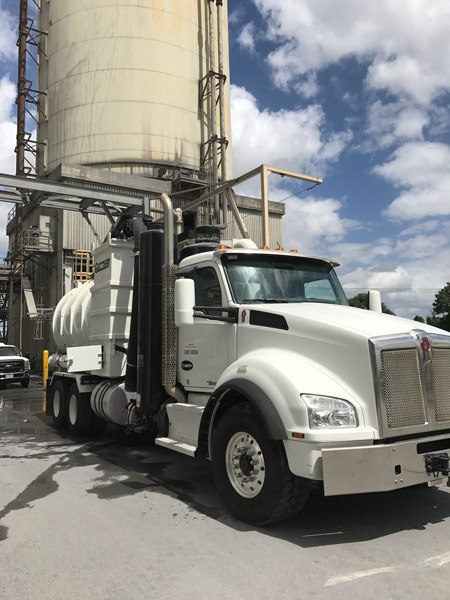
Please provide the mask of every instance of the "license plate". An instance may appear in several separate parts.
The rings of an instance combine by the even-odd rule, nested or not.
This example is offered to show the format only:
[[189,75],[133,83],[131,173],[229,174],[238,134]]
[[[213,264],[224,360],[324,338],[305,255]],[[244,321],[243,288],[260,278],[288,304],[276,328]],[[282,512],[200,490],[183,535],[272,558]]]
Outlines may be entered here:
[[8,379],[12,378],[15,376],[12,374],[7,374],[4,376]]

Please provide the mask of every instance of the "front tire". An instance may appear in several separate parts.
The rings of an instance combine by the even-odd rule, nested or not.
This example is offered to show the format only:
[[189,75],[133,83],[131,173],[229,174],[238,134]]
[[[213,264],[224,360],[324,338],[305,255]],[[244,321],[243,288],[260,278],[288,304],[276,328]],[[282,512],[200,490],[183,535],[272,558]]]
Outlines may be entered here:
[[29,379],[21,381],[21,387],[24,388],[28,388],[29,386]]
[[282,442],[270,439],[261,420],[248,404],[240,404],[232,407],[219,420],[213,439],[212,456],[213,474],[217,489],[230,513],[240,520],[257,525],[267,525],[286,520],[298,514],[307,500],[311,486],[308,480],[295,476],[290,472]]
[[90,434],[93,422],[94,414],[90,405],[90,393],[80,393],[76,383],[75,383],[70,387],[68,399],[68,427],[70,432],[74,435],[82,437]]

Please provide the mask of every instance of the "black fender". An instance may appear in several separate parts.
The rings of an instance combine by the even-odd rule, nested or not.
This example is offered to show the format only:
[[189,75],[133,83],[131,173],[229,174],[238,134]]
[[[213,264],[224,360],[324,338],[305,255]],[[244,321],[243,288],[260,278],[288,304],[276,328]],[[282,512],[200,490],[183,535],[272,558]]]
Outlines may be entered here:
[[198,448],[197,456],[211,456],[211,446],[214,428],[217,420],[226,408],[240,402],[247,402],[260,418],[270,439],[275,440],[287,439],[286,430],[271,400],[258,385],[251,381],[240,379],[233,379],[218,387],[209,399],[204,409],[199,429]]

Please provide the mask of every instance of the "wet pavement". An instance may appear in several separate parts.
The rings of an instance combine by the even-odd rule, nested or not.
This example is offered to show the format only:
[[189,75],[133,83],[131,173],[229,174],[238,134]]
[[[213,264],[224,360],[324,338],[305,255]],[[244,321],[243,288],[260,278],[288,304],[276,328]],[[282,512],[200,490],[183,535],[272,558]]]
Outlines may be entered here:
[[251,527],[232,519],[223,508],[214,487],[209,465],[129,437],[112,426],[99,438],[78,440],[53,429],[43,413],[43,391],[37,377],[26,390],[14,385],[0,392],[0,600],[53,599],[177,599],[330,598],[398,599],[427,597],[433,600],[447,600],[450,575],[450,488],[417,488],[386,494],[325,498],[317,492],[297,519],[266,529]]

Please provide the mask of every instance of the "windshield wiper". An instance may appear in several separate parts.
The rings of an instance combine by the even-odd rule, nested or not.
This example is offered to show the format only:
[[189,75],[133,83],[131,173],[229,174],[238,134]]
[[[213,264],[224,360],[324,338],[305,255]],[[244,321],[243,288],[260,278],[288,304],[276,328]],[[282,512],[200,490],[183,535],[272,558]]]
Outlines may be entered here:
[[257,298],[255,299],[244,299],[240,302],[245,303],[288,303],[288,301],[287,300],[283,300],[268,298]]

